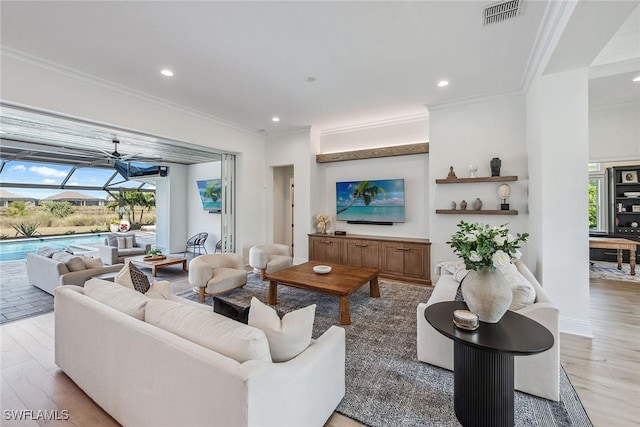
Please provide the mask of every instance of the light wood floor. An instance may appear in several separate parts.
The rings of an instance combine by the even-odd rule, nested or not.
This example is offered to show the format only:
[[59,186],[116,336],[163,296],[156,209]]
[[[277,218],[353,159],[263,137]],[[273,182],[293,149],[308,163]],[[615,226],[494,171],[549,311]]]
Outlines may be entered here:
[[[594,425],[607,427],[640,425],[640,287],[634,283],[614,281],[591,280],[591,317],[594,333],[594,340],[562,334],[561,339],[561,361],[580,397]],[[53,313],[3,325],[0,329],[1,335],[1,406],[2,410],[69,410],[70,420],[53,422],[46,425],[103,426],[114,426],[119,425],[83,393],[54,363]],[[334,414],[326,425],[332,427],[353,427],[361,424],[339,414]],[[3,412],[1,425],[22,427],[37,426],[36,422],[5,420]]]

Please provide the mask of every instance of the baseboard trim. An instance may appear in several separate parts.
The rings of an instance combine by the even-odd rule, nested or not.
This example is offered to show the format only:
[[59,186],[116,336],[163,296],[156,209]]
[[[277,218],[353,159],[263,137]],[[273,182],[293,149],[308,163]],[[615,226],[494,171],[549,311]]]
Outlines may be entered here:
[[570,318],[562,318],[562,316],[559,320],[559,331],[563,333],[589,338],[593,338],[593,331],[591,321],[587,320],[578,319]]

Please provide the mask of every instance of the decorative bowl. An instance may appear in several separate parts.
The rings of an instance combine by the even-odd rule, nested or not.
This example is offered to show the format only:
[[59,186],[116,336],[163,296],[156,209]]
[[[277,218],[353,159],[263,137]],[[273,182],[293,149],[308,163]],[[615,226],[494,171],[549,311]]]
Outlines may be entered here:
[[318,274],[328,274],[331,270],[332,269],[330,266],[324,265],[313,266],[313,271]]

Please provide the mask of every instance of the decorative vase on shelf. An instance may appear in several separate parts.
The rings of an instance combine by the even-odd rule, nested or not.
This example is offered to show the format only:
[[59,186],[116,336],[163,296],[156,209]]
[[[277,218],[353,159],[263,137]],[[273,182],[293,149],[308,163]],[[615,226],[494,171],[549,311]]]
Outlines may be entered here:
[[318,223],[317,228],[319,233],[322,234],[326,234],[326,225],[322,223]]
[[513,295],[512,290],[510,286],[499,271],[485,268],[478,270],[471,270],[467,275],[462,282],[461,287],[462,294],[469,310],[477,314],[480,321],[487,323],[497,323],[506,312],[511,304]]

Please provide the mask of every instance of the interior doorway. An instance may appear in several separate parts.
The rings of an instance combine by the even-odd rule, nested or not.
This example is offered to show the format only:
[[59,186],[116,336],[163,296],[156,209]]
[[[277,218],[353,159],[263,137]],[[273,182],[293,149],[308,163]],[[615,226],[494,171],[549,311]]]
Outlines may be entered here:
[[294,211],[295,207],[294,200],[294,169],[293,165],[273,167],[273,198],[274,202],[273,207],[273,229],[274,243],[286,244],[290,247],[293,255],[295,249],[293,241],[294,231]]

